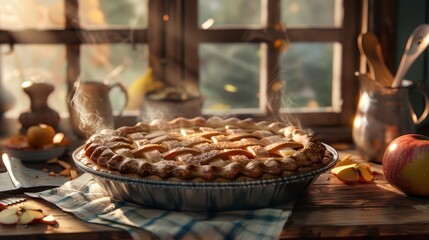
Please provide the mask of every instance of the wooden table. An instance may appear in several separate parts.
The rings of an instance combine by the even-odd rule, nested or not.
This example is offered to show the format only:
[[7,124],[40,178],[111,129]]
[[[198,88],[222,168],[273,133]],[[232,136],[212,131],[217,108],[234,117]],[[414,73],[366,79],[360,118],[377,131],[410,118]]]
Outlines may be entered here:
[[[373,182],[365,184],[361,183],[352,185],[347,185],[339,181],[336,177],[329,173],[322,174],[309,189],[308,193],[298,200],[294,208],[291,219],[285,226],[279,239],[331,238],[355,239],[429,239],[429,198],[414,198],[405,196],[391,188],[384,178],[380,165],[372,164],[372,168],[375,172],[375,178]],[[38,199],[29,199],[39,203],[47,213],[54,215],[59,223],[56,227],[40,223],[29,225],[0,225],[0,239],[24,239],[28,240],[37,239],[131,239],[127,232],[109,227],[84,222],[71,215],[60,210],[55,206],[45,201]],[[352,152],[343,151],[340,155],[352,154],[354,159],[359,158]],[[23,193],[18,191],[17,195]]]

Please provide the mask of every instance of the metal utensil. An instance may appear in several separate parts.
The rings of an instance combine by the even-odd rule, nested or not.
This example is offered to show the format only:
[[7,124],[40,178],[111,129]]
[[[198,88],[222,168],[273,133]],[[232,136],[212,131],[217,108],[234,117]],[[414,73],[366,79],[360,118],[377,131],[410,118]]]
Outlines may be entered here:
[[11,180],[13,184],[17,189],[22,187],[22,184],[16,178],[13,173],[12,169],[12,165],[9,157],[8,154],[4,153],[2,155],[2,159],[8,173]]
[[400,86],[402,80],[410,67],[421,53],[426,49],[429,44],[429,24],[421,24],[415,29],[409,37],[402,57],[397,71],[391,86],[395,88]]
[[7,170],[7,172],[15,189],[23,188],[44,187],[51,187],[60,186],[70,180],[66,177],[62,176],[50,176],[45,172],[27,167],[18,159],[11,157],[5,152],[2,156],[3,162]]
[[361,33],[358,38],[358,46],[360,51],[362,55],[366,56],[368,64],[370,71],[370,77],[384,86],[391,86],[394,78],[393,74],[390,71],[385,64],[384,59],[382,54],[381,45],[377,37],[371,32]]

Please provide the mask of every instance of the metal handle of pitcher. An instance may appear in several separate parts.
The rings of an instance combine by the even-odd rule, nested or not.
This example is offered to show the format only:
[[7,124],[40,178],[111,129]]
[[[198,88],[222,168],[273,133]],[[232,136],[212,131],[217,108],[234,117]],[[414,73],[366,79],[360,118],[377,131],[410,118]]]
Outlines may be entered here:
[[121,83],[117,82],[112,84],[109,86],[109,91],[114,88],[117,87],[119,88],[122,93],[123,91],[123,93],[125,97],[125,101],[123,106],[120,110],[119,112],[119,116],[122,115],[122,114],[126,107],[128,103],[128,94],[127,90]]
[[421,89],[416,88],[412,90],[414,90],[422,95],[424,100],[424,109],[421,115],[417,119],[417,116],[414,111],[413,108],[411,108],[413,116],[412,115],[414,123],[417,125],[424,121],[428,115],[429,113],[429,98],[426,92]]

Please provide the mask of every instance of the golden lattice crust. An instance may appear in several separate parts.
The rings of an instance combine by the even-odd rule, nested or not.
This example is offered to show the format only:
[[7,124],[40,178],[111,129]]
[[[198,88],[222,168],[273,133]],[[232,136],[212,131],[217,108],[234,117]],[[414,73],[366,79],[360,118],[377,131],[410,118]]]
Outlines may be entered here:
[[263,179],[287,176],[313,171],[320,168],[328,163],[332,155],[321,142],[317,140],[310,134],[294,126],[288,126],[280,122],[270,123],[264,121],[256,122],[251,119],[240,120],[236,118],[223,119],[218,117],[206,119],[200,117],[192,119],[177,118],[169,122],[159,120],[149,123],[141,122],[133,126],[127,126],[112,130],[105,130],[92,136],[85,144],[83,162],[88,165],[98,170],[150,179],[167,179],[173,181],[238,181]]

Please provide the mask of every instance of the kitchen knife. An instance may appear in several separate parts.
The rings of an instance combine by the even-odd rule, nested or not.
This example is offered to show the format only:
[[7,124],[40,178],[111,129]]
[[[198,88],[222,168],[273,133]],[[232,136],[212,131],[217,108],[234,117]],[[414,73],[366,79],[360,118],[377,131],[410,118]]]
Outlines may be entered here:
[[45,186],[60,186],[69,180],[68,178],[61,176],[49,176],[48,173],[38,170],[28,168],[23,165],[19,159],[13,158],[11,159],[5,152],[2,156],[2,159],[11,180],[16,189],[21,188],[25,188]]
[[22,185],[16,178],[12,170],[13,169],[11,163],[9,156],[5,153],[2,155],[2,159],[5,167],[13,184],[17,189],[22,187]]

